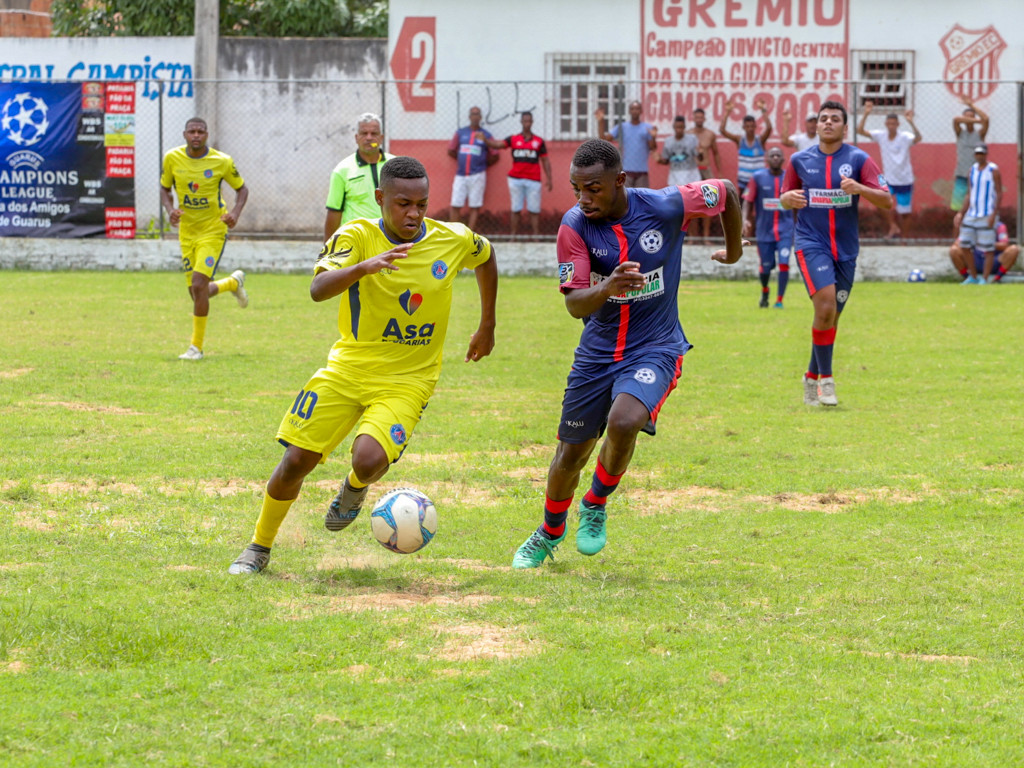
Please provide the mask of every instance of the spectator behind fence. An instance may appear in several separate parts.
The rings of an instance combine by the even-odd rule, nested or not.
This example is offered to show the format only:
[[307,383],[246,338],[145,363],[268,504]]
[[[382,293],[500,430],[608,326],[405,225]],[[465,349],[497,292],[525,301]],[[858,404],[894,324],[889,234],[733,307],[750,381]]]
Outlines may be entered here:
[[381,148],[383,144],[381,117],[368,111],[357,118],[357,130],[355,136],[357,151],[341,160],[331,173],[324,228],[324,242],[328,240],[340,226],[357,218],[379,219],[380,209],[374,196],[379,184],[380,169],[389,158]]
[[[993,163],[987,161],[987,145],[981,144],[974,149],[975,162],[969,172],[966,201],[967,207],[961,222],[958,240],[961,258],[969,273],[963,284],[984,284],[989,280],[994,264],[996,233],[996,223],[1003,190],[1000,169]],[[984,256],[982,274],[979,278],[973,253],[975,249],[980,250]]]
[[[1006,273],[1013,267],[1017,260],[1021,248],[1010,241],[1006,224],[1001,221],[997,221],[995,232],[994,254],[987,254],[976,246],[972,250],[974,265],[974,278],[979,271],[984,275],[987,271],[989,275],[986,279],[992,283],[1001,282]],[[971,277],[965,250],[960,248],[955,239],[949,250],[949,256],[955,268],[964,279],[963,283],[968,284],[978,281],[969,279]],[[962,217],[962,213],[957,213],[954,218],[954,227],[959,228]],[[986,257],[991,257],[991,261],[986,265]]]
[[[717,145],[717,136],[715,132],[705,126],[706,114],[704,109],[698,108],[693,111],[693,119],[694,127],[689,130],[698,139],[698,168],[702,180],[721,175],[721,160]],[[697,221],[705,239],[710,236],[712,221],[711,217],[699,217]],[[714,172],[711,171],[711,158],[714,158]]]
[[737,177],[740,189],[745,190],[754,172],[765,167],[765,145],[772,132],[772,125],[764,100],[758,99],[753,106],[761,111],[765,126],[760,136],[756,135],[756,118],[752,115],[746,115],[742,121],[744,136],[731,133],[726,128],[729,116],[734,106],[733,101],[727,101],[719,129],[720,134],[736,144],[738,148],[738,168]]
[[702,180],[701,172],[698,167],[699,146],[697,137],[692,134],[686,132],[686,122],[684,116],[677,116],[673,122],[674,136],[664,142],[658,162],[670,166],[667,182],[669,186],[679,186]]
[[531,112],[526,111],[521,114],[521,133],[509,136],[502,140],[487,140],[488,147],[495,149],[512,148],[512,165],[508,175],[508,185],[511,203],[510,230],[513,236],[518,234],[519,215],[525,205],[530,217],[533,236],[539,235],[541,203],[541,166],[547,181],[546,187],[549,192],[553,189],[551,169],[544,140],[532,133],[533,116]]
[[912,210],[912,203],[914,176],[910,155],[910,148],[922,140],[922,135],[913,122],[913,110],[907,110],[904,115],[913,132],[899,130],[899,116],[893,113],[887,115],[885,121],[886,129],[866,130],[866,120],[873,110],[874,104],[871,100],[864,103],[864,111],[857,127],[857,133],[873,140],[879,144],[883,173],[895,200],[895,205],[886,212],[889,228],[886,237],[891,238],[899,237],[903,232],[904,216],[909,216]]
[[629,106],[630,121],[617,124],[609,133],[604,112],[601,108],[594,113],[597,121],[599,138],[613,142],[618,142],[622,157],[623,169],[626,175],[626,188],[649,187],[649,154],[657,149],[657,129],[649,123],[641,121],[642,107],[640,101],[632,101]]
[[[189,348],[178,357],[183,360],[198,361],[203,359],[203,349],[210,299],[225,292],[234,293],[240,308],[248,306],[244,272],[238,269],[228,277],[212,282],[226,243],[228,230],[234,228],[248,199],[248,190],[231,157],[207,145],[208,131],[205,119],[194,117],[187,121],[183,134],[186,144],[171,150],[164,156],[160,181],[160,199],[172,226],[178,227],[182,261],[190,296],[193,302],[192,333]],[[228,211],[221,195],[221,181],[226,181],[235,191],[235,205]],[[174,205],[174,193],[179,203]]]
[[[973,104],[969,97],[964,96],[961,101],[965,106],[962,115],[953,118],[953,127],[956,137],[957,156],[950,206],[953,211],[961,211],[966,196],[969,172],[974,161],[974,148],[985,141],[989,127],[989,116]],[[975,125],[980,127],[975,132]]]
[[449,221],[458,222],[462,206],[469,205],[468,226],[471,230],[475,230],[478,215],[483,203],[486,187],[487,168],[498,160],[499,155],[488,147],[488,140],[493,140],[493,136],[486,130],[480,127],[482,116],[481,108],[473,106],[469,111],[469,125],[458,129],[454,134],[448,146],[448,155],[457,161],[456,175],[453,181],[449,215]]
[[782,116],[782,127],[780,139],[783,146],[793,148],[797,151],[801,151],[809,147],[818,145],[819,141],[817,134],[817,115],[811,114],[805,119],[805,132],[788,135],[792,115],[789,111],[785,111]]

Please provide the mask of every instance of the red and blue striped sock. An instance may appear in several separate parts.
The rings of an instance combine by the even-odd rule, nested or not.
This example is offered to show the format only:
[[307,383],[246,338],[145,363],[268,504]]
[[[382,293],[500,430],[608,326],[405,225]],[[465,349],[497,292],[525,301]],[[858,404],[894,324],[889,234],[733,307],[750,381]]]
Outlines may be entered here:
[[582,499],[590,506],[605,506],[608,497],[617,487],[624,473],[617,475],[611,475],[604,467],[598,458],[591,486]]
[[822,377],[832,377],[832,363],[834,343],[836,332],[836,327],[824,330],[812,329],[813,356],[818,375]]
[[541,534],[550,539],[557,539],[565,534],[567,511],[573,502],[573,496],[561,501],[553,500],[546,496],[544,508],[544,522],[540,529]]
[[779,266],[778,285],[778,290],[777,301],[782,302],[788,285],[789,275],[789,264],[782,264]]

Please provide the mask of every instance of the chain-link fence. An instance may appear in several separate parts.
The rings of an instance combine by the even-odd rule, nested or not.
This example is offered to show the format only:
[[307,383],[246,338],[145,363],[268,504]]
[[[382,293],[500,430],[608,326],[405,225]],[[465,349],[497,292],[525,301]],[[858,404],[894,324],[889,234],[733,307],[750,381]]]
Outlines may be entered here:
[[[520,133],[522,112],[532,112],[534,133],[545,139],[554,187],[542,193],[541,234],[554,236],[562,213],[575,203],[567,176],[570,159],[579,142],[597,135],[595,113],[599,108],[609,116],[609,127],[629,118],[628,105],[634,99],[642,102],[644,119],[658,128],[658,150],[650,156],[650,185],[664,186],[669,166],[657,163],[663,141],[671,136],[674,116],[683,115],[692,130],[696,110],[704,109],[704,126],[717,134],[724,116],[728,132],[742,134],[742,117],[753,113],[758,136],[772,123],[767,146],[779,145],[781,138],[804,132],[806,118],[817,111],[824,88],[803,83],[672,83],[670,91],[664,82],[476,82],[310,81],[196,81],[188,87],[213,93],[216,115],[208,115],[211,145],[233,156],[250,189],[250,199],[237,231],[246,236],[321,237],[329,175],[339,160],[355,151],[356,116],[368,111],[382,115],[386,151],[415,156],[425,164],[432,182],[429,216],[447,218],[456,162],[447,152],[455,129],[467,125],[470,107],[482,109],[481,126],[499,140]],[[1019,165],[1022,129],[1021,84],[983,81],[958,83],[873,80],[832,84],[833,97],[842,101],[850,112],[846,140],[865,149],[883,166],[877,141],[856,131],[885,131],[887,115],[896,115],[899,131],[917,132],[920,139],[909,152],[914,175],[913,212],[904,219],[904,238],[949,240],[953,232],[953,199],[959,175],[955,118],[963,118],[968,102],[987,123],[962,124],[959,129],[971,132],[963,144],[987,143],[990,160],[1001,168],[1004,190],[999,213],[1015,236],[1021,197]],[[150,218],[161,219],[156,181],[162,153],[182,143],[181,132],[196,106],[191,99],[171,97],[175,90],[183,95],[182,83],[141,82],[136,136],[138,179],[137,200],[140,229]],[[510,232],[509,193],[506,181],[512,154],[505,149],[488,172],[487,188],[477,227],[483,233],[501,235]],[[713,174],[736,180],[737,144],[717,135],[718,163],[710,161]],[[861,223],[864,238],[883,237],[887,231],[883,215],[864,205]],[[784,146],[787,157],[795,150]]]

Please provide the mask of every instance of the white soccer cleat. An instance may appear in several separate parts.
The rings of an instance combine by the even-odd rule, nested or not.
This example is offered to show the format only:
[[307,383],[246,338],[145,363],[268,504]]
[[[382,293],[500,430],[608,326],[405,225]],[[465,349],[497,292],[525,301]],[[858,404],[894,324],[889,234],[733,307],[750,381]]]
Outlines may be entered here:
[[821,405],[828,406],[836,406],[838,402],[836,395],[834,378],[830,376],[826,377],[820,377],[817,382],[818,386],[818,399]]
[[818,391],[818,380],[810,378],[805,375],[803,378],[803,391],[804,389],[803,401],[805,405],[816,406],[820,405]]
[[237,280],[238,286],[234,293],[240,308],[246,308],[248,305],[248,295],[244,287],[245,277],[245,272],[241,270],[237,270],[231,273],[231,277]]
[[204,356],[202,350],[193,345],[190,345],[184,354],[179,355],[179,359],[183,360],[194,361],[202,360]]

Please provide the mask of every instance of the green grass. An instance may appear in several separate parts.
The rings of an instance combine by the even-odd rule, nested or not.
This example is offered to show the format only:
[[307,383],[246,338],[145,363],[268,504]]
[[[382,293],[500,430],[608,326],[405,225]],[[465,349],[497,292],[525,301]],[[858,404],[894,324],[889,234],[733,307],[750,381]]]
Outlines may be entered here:
[[405,457],[370,495],[408,483],[429,493],[439,508],[439,536],[417,556],[394,556],[373,542],[365,519],[338,536],[322,530],[322,512],[346,469],[348,441],[312,476],[282,529],[268,573],[254,578],[230,578],[225,570],[251,535],[264,483],[282,453],[272,437],[282,414],[335,339],[335,306],[310,302],[307,277],[253,275],[251,308],[242,313],[229,298],[214,300],[203,363],[180,363],[190,330],[189,307],[180,275],[3,273],[0,290],[0,766],[174,766],[392,765],[525,766],[1006,766],[1024,763],[1020,588],[1024,535],[1019,330],[1024,324],[1020,287],[858,283],[838,334],[836,358],[839,408],[804,408],[799,377],[809,356],[811,305],[797,282],[783,311],[756,309],[757,287],[749,282],[695,282],[682,287],[681,316],[694,348],[652,440],[642,435],[633,463],[610,507],[609,546],[593,559],[575,553],[571,531],[555,562],[535,572],[512,572],[511,554],[538,523],[564,383],[581,325],[566,314],[552,280],[503,279],[495,354],[476,365],[461,362],[477,311],[475,282],[460,278],[443,379]]

